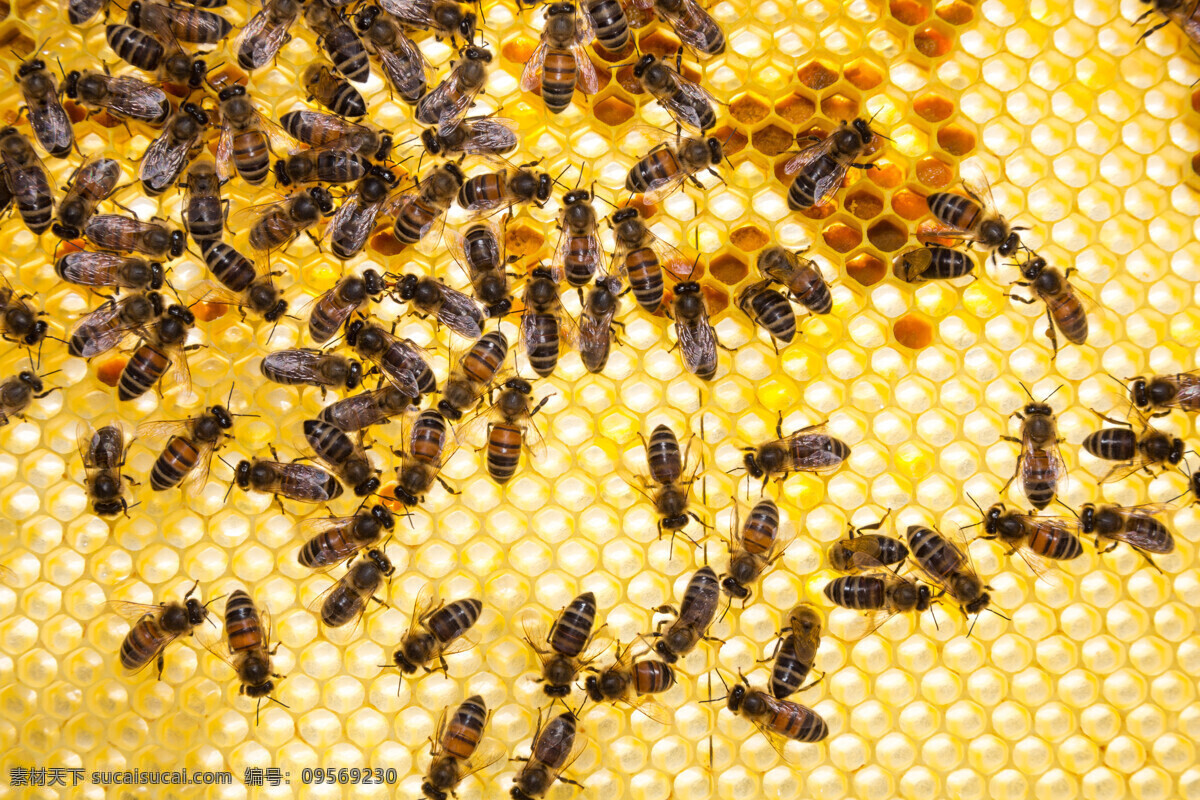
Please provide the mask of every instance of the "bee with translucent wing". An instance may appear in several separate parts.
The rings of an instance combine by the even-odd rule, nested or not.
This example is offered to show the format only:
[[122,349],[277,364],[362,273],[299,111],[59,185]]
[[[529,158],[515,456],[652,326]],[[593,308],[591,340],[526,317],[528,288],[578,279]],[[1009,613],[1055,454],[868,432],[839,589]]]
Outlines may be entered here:
[[576,597],[560,612],[548,633],[542,624],[530,619],[523,620],[522,626],[526,643],[537,656],[542,666],[542,674],[537,680],[542,683],[544,693],[550,698],[564,698],[570,694],[575,677],[607,647],[607,641],[595,638],[594,628],[597,612],[595,596],[589,591]]
[[128,515],[129,503],[125,496],[125,483],[132,480],[121,473],[121,469],[125,464],[128,443],[123,426],[119,423],[112,423],[97,430],[82,421],[77,429],[77,442],[85,470],[85,487],[93,513],[103,517],[114,517],[121,513]]
[[1062,481],[1066,476],[1066,467],[1059,450],[1059,443],[1063,440],[1058,436],[1056,420],[1052,409],[1047,402],[1054,392],[1038,403],[1030,396],[1031,402],[1025,405],[1023,411],[1017,411],[1012,415],[1021,420],[1021,438],[1003,437],[1006,441],[1019,442],[1021,448],[1016,471],[1004,488],[1020,475],[1023,490],[1031,505],[1038,510],[1044,509],[1055,499]]
[[810,145],[785,163],[782,173],[789,178],[794,176],[788,192],[788,206],[793,212],[808,209],[826,203],[841,186],[850,168],[868,169],[875,165],[855,162],[867,154],[877,135],[871,128],[869,120],[858,118],[848,123],[843,120],[838,129],[825,138]]
[[1165,470],[1180,463],[1186,450],[1181,438],[1164,433],[1151,427],[1147,419],[1139,415],[1143,430],[1139,433],[1134,431],[1131,423],[1114,419],[1094,411],[1101,419],[1122,427],[1112,428],[1103,428],[1088,435],[1082,443],[1084,450],[1095,457],[1116,463],[1100,482],[1105,483],[1123,479],[1140,470],[1152,473],[1155,466]]
[[556,115],[569,107],[576,87],[585,95],[594,95],[600,88],[599,79],[584,47],[594,38],[590,18],[572,2],[555,2],[545,6],[545,24],[539,44],[524,67],[520,84],[523,91],[531,92],[539,88],[547,110]]
[[988,607],[991,599],[986,586],[978,576],[971,564],[965,542],[960,535],[953,541],[929,527],[914,525],[908,527],[906,534],[912,558],[931,584],[938,586],[958,604],[965,615],[977,614]]
[[1122,542],[1128,545],[1160,571],[1148,554],[1171,554],[1175,548],[1174,538],[1170,530],[1154,516],[1169,508],[1168,504],[1147,504],[1125,507],[1106,504],[1097,505],[1088,502],[1080,508],[1079,533],[1096,536],[1098,550],[1102,539],[1110,540],[1111,544],[1101,552],[1109,552]]
[[1012,226],[995,208],[990,186],[984,179],[982,187],[964,180],[963,185],[966,196],[956,193],[940,192],[929,195],[927,202],[930,211],[938,223],[932,226],[921,225],[917,234],[923,238],[937,238],[961,240],[990,252],[993,260],[998,256],[1009,257],[1014,256],[1022,246],[1019,233],[1026,228]]
[[194,635],[195,629],[209,619],[208,606],[220,598],[213,598],[203,605],[200,600],[192,597],[198,585],[197,580],[184,596],[183,602],[164,602],[153,606],[123,601],[109,601],[107,606],[133,625],[122,642],[119,658],[122,667],[128,674],[135,674],[152,663],[156,663],[159,681],[164,668],[164,654],[167,647],[181,637]]
[[[414,674],[419,667],[427,673],[437,670],[448,673],[445,656],[465,651],[475,645],[476,641],[470,632],[482,613],[483,605],[480,600],[473,598],[457,600],[448,604],[437,599],[431,585],[425,585],[416,598],[410,626],[393,655],[394,664],[404,674]],[[435,661],[438,665],[432,668],[428,665]]]
[[1008,555],[1019,554],[1039,578],[1047,573],[1051,562],[1071,560],[1083,554],[1083,546],[1077,534],[1080,526],[1079,520],[1073,517],[1050,517],[1021,514],[998,503],[990,507],[984,516],[984,533],[980,538],[998,540],[1008,551]]
[[614,663],[602,669],[587,667],[590,674],[585,681],[585,688],[589,698],[595,703],[606,702],[625,704],[661,724],[668,725],[672,718],[671,712],[653,699],[653,695],[668,691],[676,682],[674,667],[662,661],[645,657],[651,650],[640,636],[624,648],[617,641]]
[[465,778],[490,766],[503,758],[506,753],[504,746],[493,739],[483,740],[483,732],[491,715],[480,695],[473,695],[459,705],[448,721],[445,708],[439,719],[430,747],[431,760],[421,788],[424,796],[430,800],[445,800]]
[[[384,606],[389,604],[374,595],[394,575],[394,567],[381,548],[372,548],[365,553],[359,553],[356,560],[352,560],[346,573],[316,599],[313,605],[320,605],[319,619],[327,627],[326,635],[343,644],[353,637],[371,601]],[[336,628],[338,634],[330,636]]]
[[850,456],[851,450],[847,444],[825,432],[826,427],[824,423],[803,428],[786,436],[782,433],[782,413],[780,413],[776,428],[776,439],[754,447],[744,447],[744,465],[751,478],[763,478],[763,485],[772,478],[782,481],[795,472],[825,472],[837,469]]
[[280,48],[290,37],[289,30],[299,17],[306,0],[262,0],[260,10],[253,15],[242,30],[234,47],[239,65],[243,70],[252,71],[262,67],[274,60]]
[[57,81],[51,72],[47,70],[45,61],[39,58],[32,58],[22,62],[15,75],[28,111],[29,124],[40,145],[53,157],[65,158],[75,146],[75,138],[72,123],[64,108],[58,95]]
[[300,533],[308,538],[298,552],[298,561],[303,566],[316,571],[325,571],[329,570],[377,542],[385,530],[390,531],[394,526],[394,515],[385,506],[378,504],[371,508],[361,507],[354,515],[345,517],[308,518],[300,522]]
[[656,653],[669,664],[673,664],[690,653],[701,640],[710,639],[707,633],[717,615],[720,597],[720,584],[717,574],[707,564],[694,573],[687,586],[678,613],[672,606],[664,605],[654,610],[660,613],[675,614],[675,620],[666,619],[660,622],[656,631],[647,635],[658,639],[654,647]]
[[531,748],[531,754],[525,763],[516,776],[510,794],[513,800],[531,800],[545,796],[557,781],[582,786],[577,782],[561,775],[582,753],[587,741],[578,731],[578,717],[569,711],[551,719],[543,725],[539,713],[539,724]]
[[906,559],[909,553],[908,549],[901,540],[883,534],[863,532],[879,530],[890,513],[890,509],[884,518],[873,524],[856,528],[852,525],[848,525],[848,536],[830,546],[827,553],[830,566],[837,571],[850,575],[860,574],[864,572],[884,569],[893,570]]
[[733,518],[733,528],[728,544],[730,554],[729,573],[722,578],[722,590],[730,596],[740,598],[745,606],[752,593],[749,585],[760,579],[762,575],[774,562],[780,558],[794,537],[794,532],[779,536],[780,520],[779,509],[771,499],[765,497],[751,509],[744,526],[739,527],[739,516],[736,507]]
[[256,699],[256,725],[263,698],[287,707],[271,695],[276,688],[276,681],[284,676],[272,671],[271,659],[278,645],[271,647],[271,618],[268,608],[259,609],[247,592],[239,588],[230,594],[226,603],[224,617],[228,653],[222,653],[207,645],[209,651],[228,664],[234,669],[240,684],[239,693]]

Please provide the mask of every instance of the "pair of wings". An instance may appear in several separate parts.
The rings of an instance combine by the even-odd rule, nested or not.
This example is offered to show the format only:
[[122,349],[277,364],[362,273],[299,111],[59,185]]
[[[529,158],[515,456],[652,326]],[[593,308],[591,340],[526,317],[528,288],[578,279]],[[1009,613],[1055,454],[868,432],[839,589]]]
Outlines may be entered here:
[[289,39],[289,30],[299,16],[300,4],[295,5],[296,13],[280,17],[276,15],[275,8],[278,0],[264,0],[262,7],[246,24],[239,35],[234,47],[239,65],[244,69],[251,70],[261,68],[273,60],[282,46]]
[[[106,603],[108,609],[130,623],[131,627],[135,626],[146,616],[158,617],[164,610],[164,605],[141,604],[128,601],[111,600]],[[140,673],[156,661],[158,655],[164,651],[170,644],[182,637],[190,634],[190,632],[175,634],[168,633],[164,630],[165,635],[154,654],[135,669],[126,671],[130,675],[135,675]],[[204,647],[211,649],[209,643],[204,643]]]
[[[469,776],[485,769],[503,759],[507,754],[507,749],[498,741],[489,737],[478,742],[471,756],[464,760],[459,758],[459,782]],[[442,744],[447,724],[448,709],[443,707],[432,738],[431,754],[432,760],[436,760],[444,749]],[[483,728],[485,730],[492,715],[489,710]],[[461,747],[461,739],[456,743]]]
[[381,68],[388,83],[403,95],[419,93],[421,86],[427,86],[435,77],[435,70],[418,46],[406,35],[397,28],[393,48],[375,47],[371,48],[379,60]]
[[162,89],[152,84],[130,76],[110,76],[102,73],[88,71],[87,78],[103,80],[108,90],[108,97],[102,104],[106,109],[118,115],[146,121],[153,121],[161,118],[164,107],[169,109],[169,102],[165,93]]
[[[835,469],[844,462],[837,454],[829,452],[818,445],[820,440],[813,437],[831,437],[826,432],[828,425],[823,423],[818,425],[809,426],[786,436],[758,446],[757,450],[772,445],[779,445],[783,447],[786,455],[786,463],[780,472],[823,472]],[[794,450],[798,447],[806,448],[806,454],[797,458]]]
[[[79,423],[76,430],[76,443],[84,464],[89,481],[95,476],[104,471],[118,468],[124,461],[124,456],[128,447],[126,430],[120,421],[111,423],[98,431],[86,422]],[[105,432],[103,438],[98,434]]]
[[837,138],[833,132],[828,136],[805,147],[797,154],[784,163],[782,170],[783,175],[789,179],[794,179],[808,166],[827,156],[834,158],[835,168],[828,171],[815,180],[812,195],[815,200],[813,207],[824,205],[841,186],[852,164],[853,158],[846,156],[831,156]]
[[[234,159],[234,150],[233,143],[235,135],[257,131],[264,137],[268,150],[275,152],[286,152],[290,150],[291,140],[279,125],[264,115],[255,107],[251,121],[245,126],[236,130],[223,116],[220,135],[215,156],[218,175],[223,184],[238,171]],[[250,102],[249,95],[245,98]]]
[[[358,595],[362,602],[352,621],[336,628],[331,628],[322,624],[326,638],[335,644],[346,645],[355,637],[358,628],[372,605],[379,606],[372,598],[377,590],[388,585],[389,581],[386,577],[366,595],[351,584],[351,576],[355,566],[354,556],[359,555],[361,551],[351,556],[345,573],[319,594],[308,604],[308,609],[318,620],[323,620],[323,605],[335,591],[340,589]],[[332,564],[316,572],[326,572],[336,566]]]
[[[417,380],[417,367],[422,364],[428,367],[428,362],[425,358],[426,350],[410,340],[400,338],[376,325],[376,330],[386,341],[385,346],[375,353],[359,353],[364,357],[373,362],[382,374],[408,397],[420,397],[421,393]],[[401,369],[396,364],[386,363],[384,357],[397,349],[402,350],[406,367]],[[388,363],[395,358],[387,358]]]
[[713,110],[718,104],[714,97],[699,85],[689,80],[664,61],[663,66],[673,74],[672,85],[664,91],[655,94],[655,98],[668,112],[673,120],[681,126],[699,135],[703,135],[705,128],[698,109],[706,107]]
[[469,629],[448,642],[443,642],[429,630],[427,622],[431,617],[446,606],[445,601],[439,601],[432,585],[427,583],[422,587],[414,601],[413,612],[409,626],[400,642],[408,641],[410,637],[425,634],[430,635],[437,644],[436,650],[431,656],[431,660],[436,659],[438,655],[444,656],[465,652],[478,644],[478,635]]
[[[599,91],[600,87],[599,77],[584,47],[585,42],[578,38],[566,50],[574,60],[576,67],[576,86],[584,95],[592,95]],[[530,57],[523,70],[520,83],[522,91],[530,92],[543,86],[545,58],[552,51],[544,37]],[[586,18],[586,13],[578,15]]]
[[[73,126],[56,91],[52,91],[43,96],[32,95],[25,90],[25,83],[20,83],[28,112],[30,124],[36,138],[48,152],[58,151],[65,147],[68,151],[75,141]],[[52,82],[53,79],[48,71],[44,73]]]
[[423,109],[437,109],[438,135],[444,137],[449,135],[463,120],[476,99],[483,89],[483,83],[475,87],[468,87],[463,84],[461,68],[457,65],[446,78],[420,100],[417,107],[417,119],[423,118]]
[[717,340],[714,328],[705,309],[695,320],[685,322],[676,317],[674,326],[682,358],[686,368],[691,374],[696,374],[717,363]]
[[199,452],[195,466],[184,478],[181,486],[185,493],[193,495],[198,494],[206,485],[210,470],[211,458],[219,441],[224,438],[224,434],[216,440],[198,442],[190,436],[194,422],[190,419],[147,422],[141,423],[137,428],[137,437],[155,440],[166,440],[174,436],[179,436],[188,440]]

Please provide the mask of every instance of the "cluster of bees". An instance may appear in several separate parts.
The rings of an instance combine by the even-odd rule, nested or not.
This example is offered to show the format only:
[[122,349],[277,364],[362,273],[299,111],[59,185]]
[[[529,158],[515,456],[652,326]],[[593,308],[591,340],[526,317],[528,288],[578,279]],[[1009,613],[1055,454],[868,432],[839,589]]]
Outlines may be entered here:
[[[114,55],[145,76],[76,69],[58,78],[36,53],[16,70],[33,139],[53,159],[77,149],[64,97],[90,112],[159,129],[137,166],[138,185],[152,199],[176,187],[185,192],[181,225],[97,211],[120,187],[122,165],[112,158],[91,157],[76,170],[61,200],[30,138],[13,126],[0,130],[0,209],[14,207],[28,230],[68,242],[54,266],[60,279],[108,297],[73,324],[64,341],[71,356],[94,359],[137,337],[115,385],[120,402],[135,400],[160,384],[189,386],[186,352],[198,302],[228,305],[276,324],[289,309],[269,258],[307,234],[343,262],[360,255],[381,224],[397,242],[431,252],[443,241],[470,279],[470,294],[437,278],[367,269],[343,277],[305,309],[312,346],[272,352],[261,362],[261,376],[278,384],[353,392],[374,376],[380,385],[332,402],[302,426],[316,463],[256,458],[232,464],[232,487],[320,505],[350,490],[364,502],[353,515],[303,520],[299,563],[316,571],[351,565],[322,598],[320,616],[326,628],[352,631],[395,570],[383,547],[398,510],[420,505],[439,477],[455,443],[485,425],[486,470],[499,485],[514,478],[524,450],[539,446],[533,383],[505,369],[511,344],[501,329],[484,327],[519,311],[520,349],[536,377],[551,376],[564,352],[575,348],[589,373],[606,369],[626,292],[650,315],[662,311],[672,247],[651,232],[638,205],[615,205],[578,184],[563,193],[554,257],[528,270],[520,299],[514,296],[501,212],[548,204],[562,177],[505,160],[520,145],[515,122],[498,116],[467,116],[484,87],[493,58],[469,6],[450,0],[382,0],[350,6],[334,0],[265,0],[232,44],[238,66],[249,74],[269,65],[302,19],[326,58],[308,64],[301,79],[310,101],[326,110],[296,109],[273,121],[261,113],[245,83],[184,46],[219,48],[233,32],[215,0],[130,2],[123,23],[109,20],[106,0],[66,0],[68,21],[87,26],[105,11],[105,37]],[[683,73],[684,47],[703,59],[725,52],[725,34],[696,0],[582,0],[547,4],[541,40],[519,81],[554,115],[600,87],[586,44],[619,54],[630,43],[629,9],[654,13],[683,43],[675,60],[640,54],[632,74],[676,123],[628,173],[625,188],[653,205],[707,171],[719,179],[725,144],[713,136],[720,104]],[[611,644],[598,634],[596,596],[585,591],[562,610],[549,631],[527,624],[526,641],[540,660],[544,693],[563,702],[579,687],[589,701],[624,703],[655,719],[668,719],[653,697],[674,686],[676,663],[707,639],[724,595],[744,601],[788,545],[776,503],[764,496],[731,535],[728,574],[705,565],[692,575],[679,606],[654,609],[664,618],[600,669],[595,663]],[[944,596],[970,615],[989,607],[988,588],[972,569],[964,544],[922,525],[907,528],[907,542],[876,532],[883,522],[852,531],[828,550],[829,565],[843,573],[823,589],[833,604],[869,613],[876,627],[891,614],[927,611]],[[964,245],[1015,261],[1025,285],[1046,305],[1050,340],[1087,341],[1085,304],[1064,274],[1027,246],[984,191],[968,186],[965,193],[933,193],[919,246],[897,257],[894,274],[908,283],[964,277],[977,265]],[[982,512],[983,538],[997,539],[1041,572],[1045,562],[1079,557],[1082,534],[1129,545],[1147,557],[1172,551],[1173,539],[1152,508],[1087,504],[1070,518],[1020,514],[999,503]],[[742,679],[726,692],[728,709],[754,722],[774,744],[821,741],[829,728],[816,712],[788,698],[803,689],[817,657],[823,620],[814,605],[800,603],[779,636],[767,691]],[[1142,427],[1118,421],[1084,440],[1088,453],[1115,462],[1109,479],[1182,462],[1183,442],[1149,426],[1150,414],[1200,410],[1200,373],[1136,378],[1128,389]],[[772,244],[758,254],[759,279],[738,293],[737,306],[779,345],[793,341],[798,325],[794,302],[813,314],[831,314],[834,298],[816,262]],[[149,472],[152,491],[205,486],[213,454],[233,436],[232,388],[228,399],[185,421],[142,423],[136,436],[166,442]],[[860,117],[806,146],[784,165],[789,209],[799,212],[826,203],[885,138]],[[484,603],[475,597],[440,602],[426,587],[392,659],[403,675],[446,668],[445,657],[471,646]],[[442,800],[466,777],[503,757],[504,747],[482,737],[489,710],[478,694],[442,715],[423,792]],[[207,647],[231,664],[247,696],[276,701],[269,614],[239,588],[224,603],[226,648]],[[209,619],[194,585],[181,602],[111,605],[133,623],[119,653],[122,666],[133,673],[155,663],[161,676],[165,648]],[[656,507],[660,533],[684,536],[690,521],[709,527],[690,506],[689,454],[668,427],[658,426],[645,444],[648,473],[637,486]],[[746,449],[743,466],[753,480],[836,470],[851,449],[818,425],[784,435],[781,419],[775,439]],[[1035,512],[1054,502],[1065,474],[1053,411],[1044,400],[1023,408],[1017,476]],[[526,800],[546,794],[584,746],[577,709],[541,721],[511,796]],[[127,512],[126,430],[113,424],[79,434],[91,509],[106,518]],[[689,277],[674,284],[669,308],[685,369],[704,382],[716,376],[719,344],[699,282]],[[387,297],[470,342],[439,389],[425,350],[369,314]],[[403,138],[363,121],[368,106],[359,90],[373,66],[422,128],[410,141],[434,164],[407,176],[395,155]],[[234,177],[256,187],[272,179],[290,193],[244,217],[248,256],[227,240],[229,209],[221,188]],[[50,324],[6,282],[0,291],[5,338],[38,349],[52,336]],[[363,437],[392,418],[405,422],[394,484],[385,488]],[[31,368],[0,382],[0,424],[50,392],[31,357]],[[190,305],[171,287],[169,262],[182,256],[191,240],[215,280],[194,289]],[[440,81],[411,34],[451,39],[459,54]],[[605,254],[594,202],[608,202],[616,252]],[[560,293],[563,282],[581,298],[577,319],[565,312]],[[470,219],[462,231],[446,228],[446,214],[456,204]],[[1190,25],[1181,7],[1155,4],[1171,20]],[[204,154],[214,129],[219,137],[214,159]],[[467,177],[467,159],[492,168]],[[911,557],[922,580],[899,571]]]

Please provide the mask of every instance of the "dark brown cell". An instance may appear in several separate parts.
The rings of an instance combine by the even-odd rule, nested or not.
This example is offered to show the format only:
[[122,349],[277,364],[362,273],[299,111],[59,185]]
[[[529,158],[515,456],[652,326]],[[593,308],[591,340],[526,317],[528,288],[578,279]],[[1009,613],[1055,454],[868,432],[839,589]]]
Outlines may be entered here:
[[636,112],[634,107],[617,96],[613,95],[598,102],[593,106],[593,114],[603,123],[613,127],[617,127],[629,121]]
[[954,111],[954,103],[938,94],[930,92],[919,97],[914,101],[914,109],[919,116],[930,122],[939,122],[949,118]]
[[790,149],[794,143],[794,138],[791,132],[775,125],[771,124],[753,133],[751,138],[754,148],[765,155],[772,157]]
[[768,233],[754,225],[745,225],[730,232],[730,244],[745,252],[751,252],[764,248],[769,241]]
[[797,76],[801,83],[808,88],[819,91],[834,84],[838,78],[838,73],[833,69],[818,61],[812,61],[798,68]]
[[775,108],[777,114],[786,121],[795,125],[802,125],[812,118],[816,109],[816,103],[811,99],[799,94],[793,93],[777,102]]
[[847,193],[843,203],[844,209],[856,217],[865,221],[873,219],[883,211],[883,199],[869,190],[862,189]]
[[[722,254],[710,261],[709,270],[714,278],[723,283],[730,286],[738,284],[748,276],[749,272],[747,264],[735,256],[728,254]],[[710,315],[715,312],[710,309]]]
[[956,157],[963,157],[969,154],[975,149],[976,139],[973,133],[960,126],[954,124],[950,124],[938,130],[937,140],[940,146],[947,152]]
[[767,118],[771,110],[770,106],[765,99],[753,93],[743,93],[734,98],[729,104],[729,113],[734,119],[744,124],[753,125]]
[[893,220],[883,219],[870,226],[867,233],[868,239],[875,247],[884,252],[892,252],[898,250],[908,242],[908,230]]

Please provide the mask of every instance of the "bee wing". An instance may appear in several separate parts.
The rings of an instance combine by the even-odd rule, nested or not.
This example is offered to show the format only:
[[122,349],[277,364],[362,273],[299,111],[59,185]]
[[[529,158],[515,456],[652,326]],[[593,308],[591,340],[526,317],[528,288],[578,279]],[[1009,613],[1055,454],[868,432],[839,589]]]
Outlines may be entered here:
[[[1165,544],[1161,541],[1140,531],[1132,531],[1125,529],[1107,537],[1117,541],[1123,542],[1139,550],[1159,554],[1170,554],[1174,549],[1173,536],[1168,528],[1168,538]],[[1134,507],[1121,510],[1128,512]],[[1135,507],[1140,509],[1145,507]]]
[[673,725],[673,715],[671,711],[661,704],[647,696],[636,696],[623,702],[633,710],[641,713],[653,721],[665,726]]
[[482,327],[484,320],[483,314],[475,300],[471,296],[441,283],[442,304],[438,312],[438,319],[453,331],[468,339],[475,340],[483,335]]
[[190,370],[187,360],[185,348],[182,344],[178,344],[159,348],[171,360],[171,378],[174,386],[183,386],[183,393],[188,394],[191,390],[191,381]]
[[167,100],[165,93],[158,87],[128,76],[108,77],[109,87],[114,98],[109,107],[118,113],[141,119],[154,118],[159,114]]
[[210,472],[211,460],[216,445],[216,441],[193,442],[196,446],[198,451],[196,465],[185,479],[183,486],[186,493],[193,496],[198,496],[205,486]]
[[131,623],[135,624],[146,615],[156,615],[163,610],[162,606],[150,604],[141,604],[127,601],[109,600],[106,604],[109,610]]
[[698,133],[702,131],[702,126],[700,116],[696,109],[697,105],[715,107],[717,102],[702,87],[678,75],[675,82],[677,91],[668,93],[665,98],[660,98],[660,102],[668,111],[676,122]]
[[962,184],[966,192],[982,206],[986,215],[996,214],[996,206],[990,184],[985,175],[981,173],[974,178],[970,179],[963,177]]
[[[438,135],[447,136],[460,123],[482,89],[482,85],[472,90],[459,89],[453,102],[445,105],[439,120]],[[446,93],[450,91],[449,85],[452,81],[456,86],[460,79],[457,70],[438,88],[446,87]]]
[[[596,94],[600,88],[600,81],[595,68],[589,57],[584,45],[586,41],[580,38],[570,48],[575,58],[577,66],[577,76],[576,85],[583,94],[588,95]],[[579,15],[586,17],[586,13]]]
[[421,0],[380,0],[379,5],[382,9],[404,23],[410,26],[424,29],[432,25],[433,21],[429,12],[431,3]]
[[694,324],[685,324],[675,321],[675,327],[682,357],[689,372],[694,374],[706,365],[716,361],[717,349],[715,332],[705,312]]
[[[382,203],[363,204],[356,194],[346,198],[331,219],[324,235],[328,238],[336,237],[356,245],[360,251],[367,238],[374,229]],[[345,314],[339,325],[352,313],[353,309],[347,305],[344,310]]]
[[1190,405],[1195,406],[1200,400],[1200,371],[1192,371],[1174,376],[1177,387],[1175,397],[1165,405],[1169,407],[1178,408]]
[[464,152],[471,155],[477,155],[508,152],[516,148],[518,141],[517,133],[518,127],[516,122],[507,118],[493,117],[485,117],[472,122],[472,133],[464,147]]
[[522,618],[520,625],[525,640],[532,650],[537,654],[540,661],[545,662],[554,655],[548,645],[549,630],[546,624],[535,616],[531,614]]
[[95,468],[88,464],[91,460],[90,455],[93,440],[97,431],[90,424],[81,421],[76,428],[76,444],[89,478],[94,474]]
[[797,154],[788,160],[783,167],[783,173],[787,178],[792,178],[811,162],[828,153],[834,147],[834,137],[830,135],[805,147]]
[[577,727],[572,745],[567,756],[557,768],[546,766],[551,786],[560,774],[570,768],[574,761],[576,761],[586,747],[587,741],[586,735]]
[[[790,740],[775,732],[769,729],[761,722],[757,719],[753,720],[755,726],[758,730],[767,740],[772,747],[779,755],[781,759],[790,764],[796,765],[800,763],[800,759],[796,756],[788,753],[786,746]],[[775,703],[781,702],[775,699]]]
[[654,11],[669,24],[682,42],[696,50],[703,52],[708,46],[700,25],[692,23],[697,18],[711,18],[707,11],[694,0],[682,0],[677,10],[666,10],[663,4],[654,4]]
[[479,635],[473,631],[466,631],[438,649],[439,655],[446,656],[461,653],[474,648],[479,643]]
[[521,75],[520,86],[523,91],[531,92],[541,86],[545,59],[548,52],[548,44],[544,37],[526,63]]
[[470,775],[483,770],[504,758],[508,754],[506,749],[499,741],[489,738],[479,744],[470,758],[461,766],[460,779],[464,779]]
[[[75,322],[70,331],[68,342],[82,329],[87,328],[93,332],[80,349],[79,355],[84,358],[91,358],[100,355],[117,346],[129,336],[135,333],[142,336],[147,335],[144,326],[133,324],[121,325],[114,327],[106,327],[108,323],[121,313],[121,301],[110,300]],[[102,329],[96,333],[97,328]]]
[[235,172],[232,157],[233,129],[227,122],[223,122],[215,156],[216,165],[218,176],[223,183],[229,180]]
[[136,429],[137,437],[153,440],[165,440],[172,436],[183,434],[189,430],[191,419],[178,420],[151,421],[140,423]]
[[412,82],[408,74],[415,70],[422,74],[427,85],[434,75],[433,67],[416,44],[406,35],[398,35],[395,44],[395,49],[377,48],[377,54],[386,77],[393,86],[403,86]]
[[254,15],[240,33],[235,46],[238,62],[243,68],[251,70],[261,68],[273,59],[288,37],[288,31],[298,15],[291,15],[278,22],[272,21],[272,11],[266,7],[267,3],[273,4],[273,0],[265,0],[264,8]]
[[643,198],[646,203],[656,204],[677,190],[687,179],[690,174],[681,168],[666,177],[653,180],[648,184],[647,191],[643,193]]
[[1139,451],[1132,461],[1118,463],[1113,466],[1107,474],[1098,481],[1102,484],[1116,482],[1136,473],[1146,467],[1154,463]]
[[[562,231],[552,261],[555,271],[561,274],[565,272],[565,258],[572,238]],[[603,246],[598,234],[594,230],[585,237],[578,237],[587,239],[586,248],[587,258],[595,264],[599,264],[602,259]]]
[[797,442],[802,442],[805,438],[824,434],[827,427],[825,424],[808,427],[789,435],[778,441],[782,443],[786,449],[793,469],[806,471],[819,472],[835,469],[843,463],[838,456],[819,447],[809,448],[807,453],[801,458],[794,458],[792,450]]

